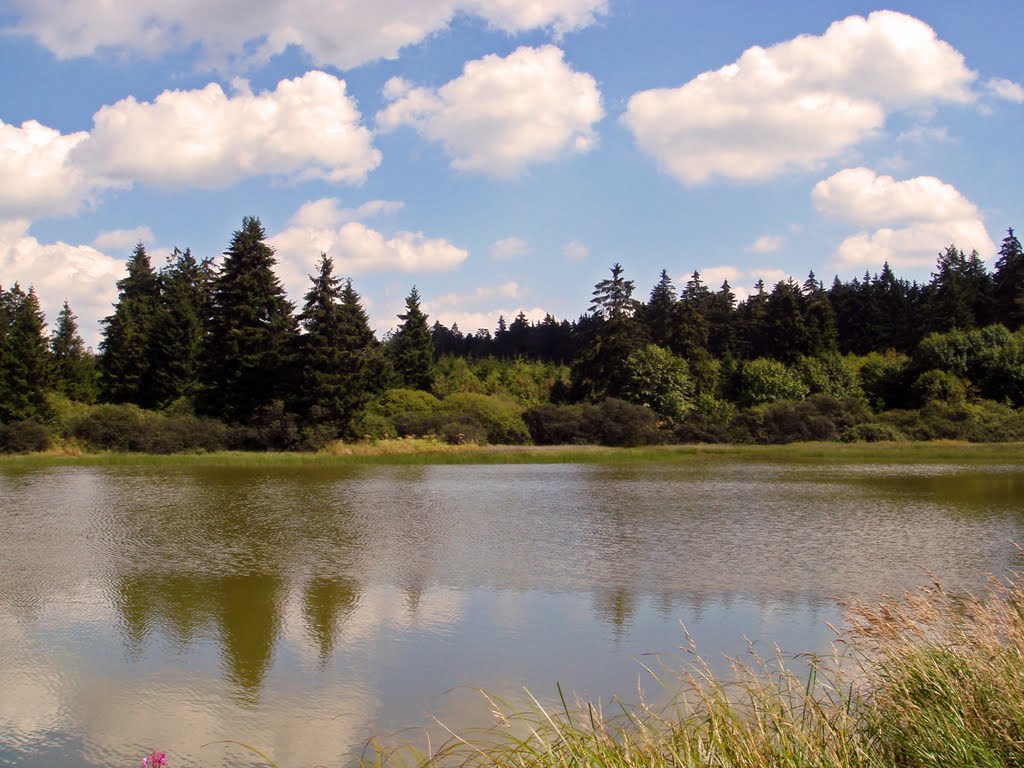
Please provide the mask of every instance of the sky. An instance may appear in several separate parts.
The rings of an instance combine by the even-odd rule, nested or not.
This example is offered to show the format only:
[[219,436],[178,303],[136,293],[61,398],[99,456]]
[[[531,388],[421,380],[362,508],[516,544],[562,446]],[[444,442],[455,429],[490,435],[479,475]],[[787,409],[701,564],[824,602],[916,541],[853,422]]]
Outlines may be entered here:
[[1024,27],[1024,2],[925,0],[879,4],[822,0],[722,0],[713,4],[681,0],[62,0],[0,0],[0,287],[34,285],[50,323],[68,299],[88,344],[96,345],[133,246],[141,241],[159,268],[176,246],[203,258],[219,258],[245,216],[258,215],[278,256],[277,273],[298,306],[321,252],[333,257],[336,274],[352,278],[379,333],[393,329],[410,288],[417,286],[430,319],[471,332],[515,316],[574,318],[586,310],[593,285],[618,261],[643,299],[665,268],[680,288],[695,269],[713,289],[727,279],[740,298],[762,277],[769,286],[788,276],[851,279],[889,263],[899,276],[927,281],[938,252],[950,244],[979,252],[991,267],[1007,227],[1024,227],[1024,61],[1016,32]]

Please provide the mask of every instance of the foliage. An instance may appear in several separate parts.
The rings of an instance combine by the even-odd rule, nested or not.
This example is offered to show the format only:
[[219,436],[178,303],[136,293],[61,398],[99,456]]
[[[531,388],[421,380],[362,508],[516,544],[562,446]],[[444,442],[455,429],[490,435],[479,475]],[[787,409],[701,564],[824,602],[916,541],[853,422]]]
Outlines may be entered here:
[[794,371],[781,362],[767,358],[759,358],[743,364],[740,370],[740,401],[747,405],[756,405],[792,399],[803,399],[809,392],[809,388]]
[[35,420],[25,420],[6,423],[0,423],[0,453],[28,453],[44,451],[50,446],[52,437],[50,431],[44,426]]
[[798,373],[810,394],[821,394],[836,398],[863,397],[864,393],[857,380],[857,374],[843,357],[834,352],[815,357],[801,357],[795,366]]
[[622,395],[627,401],[646,406],[669,424],[677,423],[692,406],[693,384],[686,361],[674,355],[669,351],[653,344],[632,351],[626,362],[626,371]]
[[48,340],[45,335],[45,323],[35,291],[30,288],[26,294],[17,284],[0,296],[0,416],[0,423],[45,416],[45,392],[50,380]]
[[106,404],[91,407],[73,419],[69,427],[69,436],[81,441],[93,448],[99,449],[162,454],[189,451],[212,451],[229,447],[228,430],[224,424],[215,420],[188,415],[166,416],[150,411],[146,411],[132,404]]
[[57,320],[56,326],[50,340],[52,386],[54,390],[80,402],[90,403],[95,401],[99,394],[98,375],[93,357],[86,349],[84,342],[78,332],[77,318],[73,313],[67,301],[65,301]]

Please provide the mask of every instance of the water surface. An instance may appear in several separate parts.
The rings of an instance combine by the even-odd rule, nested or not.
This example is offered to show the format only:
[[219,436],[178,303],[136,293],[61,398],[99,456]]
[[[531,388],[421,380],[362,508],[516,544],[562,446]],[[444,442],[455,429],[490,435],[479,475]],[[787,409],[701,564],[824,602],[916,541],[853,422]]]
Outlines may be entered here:
[[936,577],[956,589],[982,589],[988,573],[1003,573],[1019,561],[1013,541],[1024,541],[1024,466],[995,466],[766,463],[722,459],[668,465],[615,467],[587,465],[267,467],[65,467],[0,473],[0,765],[133,765],[147,751],[164,748],[178,766],[248,765],[247,753],[215,742],[231,738],[257,745],[287,767],[347,764],[369,736],[429,724],[428,713],[457,728],[485,723],[487,710],[474,687],[511,695],[525,687],[547,698],[558,683],[582,696],[635,698],[638,678],[651,687],[642,664],[674,663],[685,625],[709,660],[743,652],[747,638],[793,652],[824,649],[832,636],[825,623],[839,620],[834,598],[898,592]]

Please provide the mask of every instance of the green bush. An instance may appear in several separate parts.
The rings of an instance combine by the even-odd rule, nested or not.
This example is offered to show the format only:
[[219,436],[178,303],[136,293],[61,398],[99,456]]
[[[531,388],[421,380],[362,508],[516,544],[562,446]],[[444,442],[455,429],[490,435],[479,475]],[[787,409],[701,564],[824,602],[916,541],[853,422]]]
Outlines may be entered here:
[[400,388],[394,388],[384,392],[367,406],[369,410],[390,418],[400,413],[432,413],[440,407],[440,400],[430,393],[419,390]]
[[494,444],[524,444],[530,442],[530,433],[521,415],[521,409],[515,402],[505,398],[471,393],[456,393],[445,398],[440,404],[439,413],[447,416],[450,421],[456,422],[477,423],[483,428],[487,441]]
[[840,440],[844,442],[894,442],[907,440],[906,436],[892,424],[873,422],[867,422],[847,428],[840,436]]
[[4,424],[0,422],[0,453],[27,453],[44,451],[50,447],[52,437],[50,432],[44,425],[32,420],[25,420]]
[[847,365],[855,371],[860,382],[860,386],[871,407],[877,411],[888,409],[903,409],[916,406],[919,402],[912,387],[913,375],[909,357],[892,351],[885,354],[874,352],[859,357],[852,355],[847,357]]
[[776,444],[806,441],[834,441],[852,427],[865,421],[869,415],[864,403],[854,398],[839,399],[817,394],[806,401],[782,401],[749,409],[740,414],[736,421],[733,437],[739,437],[745,430],[751,442],[766,444]]
[[665,443],[666,434],[658,430],[658,419],[655,413],[645,406],[638,405],[614,398],[608,398],[597,403],[593,410],[586,411],[589,433],[599,444],[616,447],[629,447]]
[[91,406],[72,420],[69,429],[69,435],[96,449],[151,453],[170,453],[199,450],[210,451],[222,449],[237,439],[235,430],[231,434],[224,424],[216,420],[187,415],[169,416],[143,410],[133,405],[108,405]]
[[624,400],[648,407],[669,424],[678,423],[691,408],[694,385],[685,360],[658,346],[650,344],[631,352],[625,363],[626,374],[622,392]]
[[589,428],[594,418],[589,414],[596,408],[590,404],[543,404],[527,410],[522,417],[528,428],[533,442],[538,445],[579,445],[595,442]]
[[797,400],[805,398],[810,391],[795,371],[778,361],[766,358],[760,358],[744,363],[739,373],[741,402],[745,405],[760,405],[785,400]]
[[950,405],[964,404],[968,398],[968,384],[955,374],[941,370],[928,370],[920,375],[914,386],[925,403],[944,403]]
[[359,440],[373,440],[392,439],[398,437],[398,432],[392,419],[368,408],[364,408],[355,414],[348,428],[349,437]]
[[860,386],[856,372],[848,362],[838,354],[833,353],[815,357],[801,357],[796,366],[796,370],[811,395],[824,395],[836,398],[863,397],[864,393]]

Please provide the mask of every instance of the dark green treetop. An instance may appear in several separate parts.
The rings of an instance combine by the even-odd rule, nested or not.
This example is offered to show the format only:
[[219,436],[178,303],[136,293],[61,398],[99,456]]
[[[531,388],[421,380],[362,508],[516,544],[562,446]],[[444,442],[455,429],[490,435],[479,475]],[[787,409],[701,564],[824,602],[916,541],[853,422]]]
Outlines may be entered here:
[[406,299],[406,311],[398,316],[401,323],[391,339],[390,350],[394,368],[403,386],[414,389],[429,391],[432,385],[433,345],[427,318],[420,306],[420,294],[414,286]]

